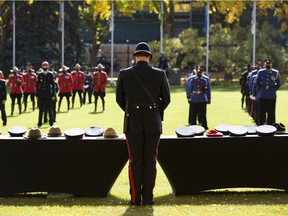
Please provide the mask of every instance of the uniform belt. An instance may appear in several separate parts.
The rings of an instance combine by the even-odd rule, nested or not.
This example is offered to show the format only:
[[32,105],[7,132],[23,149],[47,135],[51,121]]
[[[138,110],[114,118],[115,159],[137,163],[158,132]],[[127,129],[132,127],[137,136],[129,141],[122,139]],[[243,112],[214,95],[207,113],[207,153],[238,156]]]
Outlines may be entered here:
[[193,91],[193,94],[200,94],[204,93],[204,91],[196,90],[198,91]]
[[141,109],[139,108],[154,109],[159,108],[159,105],[155,103],[156,104],[148,103],[133,103],[132,106],[132,108]]

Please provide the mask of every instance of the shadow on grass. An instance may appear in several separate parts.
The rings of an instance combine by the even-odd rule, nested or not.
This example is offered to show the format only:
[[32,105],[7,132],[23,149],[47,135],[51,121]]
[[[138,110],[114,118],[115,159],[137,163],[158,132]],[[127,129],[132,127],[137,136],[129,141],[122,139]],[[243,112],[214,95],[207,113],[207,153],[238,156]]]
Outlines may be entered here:
[[[275,190],[271,191],[248,191],[242,192],[232,191],[214,191],[204,192],[189,196],[178,196],[176,197],[171,194],[154,198],[155,204],[154,206],[163,206],[186,205],[198,206],[213,205],[242,205],[246,206],[255,205],[284,205],[288,204],[288,194],[284,191]],[[89,197],[58,198],[46,198],[46,194],[25,194],[16,196],[2,197],[0,199],[0,206],[63,206],[67,207],[74,206],[115,206],[113,207],[122,206],[127,206],[127,209],[124,215],[130,215],[138,209],[143,213],[144,209],[147,214],[144,215],[153,215],[153,206],[149,206],[129,207],[129,200],[120,198],[116,196],[111,195],[105,198]]]
[[255,205],[259,204],[264,205],[279,205],[288,204],[288,194],[284,191],[275,190],[275,191],[248,191],[242,192],[232,191],[214,191],[204,192],[197,194],[189,196],[178,196],[176,197],[172,195],[167,195],[160,197],[155,198],[155,203],[158,205],[192,205],[197,206],[218,204],[241,205]]

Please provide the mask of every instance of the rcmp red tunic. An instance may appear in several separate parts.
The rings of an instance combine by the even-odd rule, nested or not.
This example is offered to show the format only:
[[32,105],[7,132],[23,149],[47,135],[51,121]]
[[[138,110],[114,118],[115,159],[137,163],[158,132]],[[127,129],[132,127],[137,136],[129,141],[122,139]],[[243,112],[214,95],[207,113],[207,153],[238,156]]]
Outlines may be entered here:
[[73,80],[73,85],[72,89],[75,90],[83,90],[84,88],[85,79],[85,75],[84,72],[80,71],[76,72],[78,71],[72,71],[71,73]]
[[105,92],[106,90],[107,77],[107,73],[103,71],[99,72],[95,72],[93,73],[93,77],[92,81],[94,86],[93,90],[95,91],[93,92]]
[[36,92],[36,88],[37,76],[35,73],[26,73],[23,75],[24,85],[24,93],[34,93]]
[[72,92],[73,80],[72,75],[69,73],[64,73],[66,74],[62,73],[64,74],[60,74],[58,78],[59,92],[62,93],[70,93]]
[[14,94],[19,94],[23,93],[22,86],[22,85],[24,81],[23,82],[23,78],[22,76],[17,74],[14,74],[9,76],[8,85],[10,88],[10,95],[11,93]]

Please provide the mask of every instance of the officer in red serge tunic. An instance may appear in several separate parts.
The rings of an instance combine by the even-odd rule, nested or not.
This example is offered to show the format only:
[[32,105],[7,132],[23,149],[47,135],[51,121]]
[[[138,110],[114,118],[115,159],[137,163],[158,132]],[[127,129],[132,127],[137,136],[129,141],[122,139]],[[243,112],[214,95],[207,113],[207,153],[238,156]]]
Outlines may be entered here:
[[13,115],[14,111],[15,101],[17,97],[17,102],[19,110],[19,114],[21,114],[21,100],[23,91],[22,86],[24,81],[23,80],[23,76],[18,74],[19,73],[19,69],[15,66],[10,72],[12,72],[12,75],[9,76],[8,85],[10,88],[10,95],[12,103],[11,106],[11,116]]
[[58,76],[58,77],[59,93],[59,97],[60,97],[58,105],[58,112],[60,112],[61,103],[64,96],[65,98],[66,96],[67,104],[67,109],[69,112],[70,106],[70,99],[72,91],[73,81],[73,79],[70,73],[69,73],[66,71],[70,68],[64,65],[63,65],[61,69],[58,70],[63,73]]
[[[170,92],[167,79],[164,70],[152,67],[149,63],[152,57],[149,45],[144,42],[140,42],[136,47],[133,55],[136,63],[135,66],[120,70],[117,82],[116,93],[116,100],[118,104],[125,113],[124,128],[128,150],[129,158],[129,179],[130,185],[131,205],[145,205],[153,205],[153,189],[155,185],[156,173],[156,165],[159,141],[162,130],[162,115],[164,110],[170,102]],[[155,102],[154,104],[148,95],[134,74],[135,72],[149,91]]]
[[32,109],[34,112],[35,108],[35,100],[36,88],[37,76],[35,72],[34,74],[34,70],[33,70],[31,65],[27,65],[26,69],[26,73],[23,75],[24,83],[24,96],[23,100],[24,106],[24,112],[26,111],[27,107],[27,101],[29,94],[32,102]]
[[73,83],[72,92],[73,90],[72,99],[72,108],[74,108],[74,104],[76,92],[78,92],[79,97],[80,101],[80,107],[82,107],[83,101],[82,96],[84,88],[85,78],[85,73],[81,71],[80,70],[81,67],[80,64],[77,63],[74,67],[75,71],[72,71],[71,74],[73,79]]
[[97,105],[98,97],[100,97],[102,101],[102,111],[106,110],[105,109],[105,102],[104,98],[106,94],[107,72],[101,70],[105,67],[103,65],[99,64],[98,64],[96,68],[97,68],[97,71],[93,73],[93,75],[92,82],[94,86],[93,88],[95,99],[95,108],[94,110],[96,113],[97,109]]

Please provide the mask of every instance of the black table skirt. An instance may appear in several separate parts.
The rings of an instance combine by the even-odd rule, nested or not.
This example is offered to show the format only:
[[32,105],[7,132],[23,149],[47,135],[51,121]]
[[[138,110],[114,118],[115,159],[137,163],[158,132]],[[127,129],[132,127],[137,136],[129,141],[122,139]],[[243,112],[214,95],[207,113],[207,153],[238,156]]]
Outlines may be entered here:
[[[61,192],[72,193],[77,195],[107,197],[114,183],[128,160],[126,143],[124,138],[111,139],[97,138],[84,138],[80,140],[67,140],[63,137],[59,138],[49,138],[35,141],[22,138],[14,138],[1,136],[0,141],[0,195],[4,196],[16,193],[31,192]],[[279,135],[272,137],[260,137],[256,136],[208,138],[204,136],[191,138],[161,137],[158,158],[159,163],[171,185],[173,194],[177,196],[194,194],[203,191],[213,189],[245,187],[260,188],[288,189],[288,135]]]
[[255,136],[235,137],[209,137],[179,138],[162,138],[159,149],[158,162],[166,175],[172,187],[173,194],[177,196],[184,195],[189,195],[203,191],[213,189],[245,187],[259,188],[288,189],[288,135],[279,135],[271,137],[261,137],[254,135]]
[[61,192],[72,193],[76,195],[93,196],[106,197],[109,193],[118,176],[127,162],[128,158],[125,140],[120,138],[114,139],[85,138],[81,140],[67,140],[64,138],[49,138],[41,140],[29,140],[21,138],[8,138],[0,140],[0,195],[4,196],[16,193],[31,192]]

